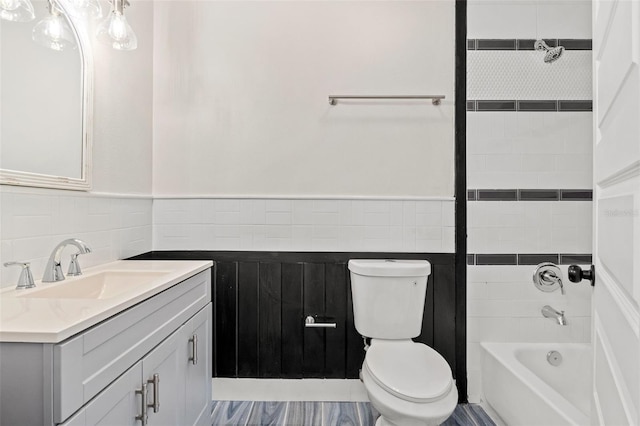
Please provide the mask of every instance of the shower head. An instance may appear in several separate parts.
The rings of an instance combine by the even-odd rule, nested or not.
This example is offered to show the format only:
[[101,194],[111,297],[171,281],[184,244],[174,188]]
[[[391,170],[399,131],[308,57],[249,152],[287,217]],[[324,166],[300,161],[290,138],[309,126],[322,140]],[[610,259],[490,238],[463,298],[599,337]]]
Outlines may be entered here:
[[542,51],[546,52],[544,56],[544,63],[550,63],[555,61],[561,57],[564,51],[564,46],[559,46],[551,48],[548,46],[544,40],[537,40],[534,44],[534,49],[538,51]]

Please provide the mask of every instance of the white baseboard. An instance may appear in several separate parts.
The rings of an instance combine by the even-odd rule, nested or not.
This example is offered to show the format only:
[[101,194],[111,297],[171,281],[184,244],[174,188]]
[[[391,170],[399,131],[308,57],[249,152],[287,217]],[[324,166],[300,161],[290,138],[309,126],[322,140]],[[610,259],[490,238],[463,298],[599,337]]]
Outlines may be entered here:
[[212,378],[212,400],[266,401],[330,401],[363,402],[368,401],[368,397],[361,381],[356,379],[252,379],[230,378]]

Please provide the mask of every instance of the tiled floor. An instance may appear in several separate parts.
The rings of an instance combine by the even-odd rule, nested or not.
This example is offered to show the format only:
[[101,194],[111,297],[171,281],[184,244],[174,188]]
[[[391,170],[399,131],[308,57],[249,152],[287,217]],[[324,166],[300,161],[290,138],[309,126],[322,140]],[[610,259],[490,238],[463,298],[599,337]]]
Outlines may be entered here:
[[[377,411],[367,402],[279,402],[247,401],[214,401],[212,416],[212,425],[264,426],[269,425],[279,426],[283,425],[292,426],[373,426],[378,415]],[[453,414],[443,425],[448,426],[495,426],[495,424],[478,404],[459,404]]]

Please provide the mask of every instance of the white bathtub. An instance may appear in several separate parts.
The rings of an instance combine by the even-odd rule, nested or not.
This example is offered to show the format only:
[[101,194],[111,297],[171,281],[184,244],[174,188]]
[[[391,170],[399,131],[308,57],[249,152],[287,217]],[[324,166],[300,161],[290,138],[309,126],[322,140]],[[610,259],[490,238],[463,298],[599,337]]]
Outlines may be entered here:
[[[591,374],[591,352],[589,344],[519,343],[482,343],[482,389],[485,399],[501,418],[510,426],[529,425],[533,426],[578,425],[589,425]],[[552,366],[547,360],[547,353],[553,350],[560,352],[564,359],[560,366]]]

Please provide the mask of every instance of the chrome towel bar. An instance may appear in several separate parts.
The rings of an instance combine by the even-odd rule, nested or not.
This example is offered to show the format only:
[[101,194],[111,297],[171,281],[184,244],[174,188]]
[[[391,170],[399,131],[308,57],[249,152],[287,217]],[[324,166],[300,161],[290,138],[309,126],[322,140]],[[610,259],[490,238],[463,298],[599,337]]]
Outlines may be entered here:
[[420,100],[431,99],[433,105],[440,105],[442,99],[446,99],[444,95],[372,95],[368,96],[350,95],[329,95],[328,99],[330,105],[336,105],[340,99],[345,100]]

